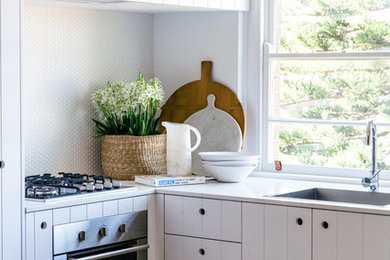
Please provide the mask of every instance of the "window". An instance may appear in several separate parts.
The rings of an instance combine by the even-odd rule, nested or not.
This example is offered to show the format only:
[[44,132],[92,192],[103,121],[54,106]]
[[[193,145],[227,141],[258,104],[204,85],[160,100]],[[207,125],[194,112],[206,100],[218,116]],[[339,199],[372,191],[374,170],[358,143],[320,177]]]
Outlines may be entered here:
[[269,0],[267,24],[266,28],[264,53],[265,65],[264,121],[263,150],[263,170],[274,171],[274,160],[280,160],[286,172],[342,175],[355,174],[361,170],[359,174],[366,174],[371,165],[371,148],[365,145],[367,120],[373,119],[377,125],[378,132],[377,147],[378,167],[390,171],[390,0]]

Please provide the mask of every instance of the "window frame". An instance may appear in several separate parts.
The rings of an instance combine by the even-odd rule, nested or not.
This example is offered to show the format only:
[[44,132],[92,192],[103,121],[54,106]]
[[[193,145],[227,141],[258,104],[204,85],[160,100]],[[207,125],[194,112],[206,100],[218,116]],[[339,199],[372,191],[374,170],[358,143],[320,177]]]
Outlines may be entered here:
[[[367,176],[370,173],[368,169],[344,168],[339,168],[292,164],[282,164],[282,171],[277,171],[273,162],[270,162],[271,153],[272,149],[270,137],[270,127],[272,123],[288,123],[311,124],[341,125],[354,126],[366,126],[366,122],[351,121],[304,119],[276,118],[272,117],[270,111],[272,107],[272,79],[271,63],[275,60],[382,60],[380,59],[390,60],[390,52],[349,52],[295,53],[277,53],[275,47],[277,43],[276,30],[277,21],[276,8],[280,0],[265,0],[264,5],[264,22],[262,27],[264,38],[262,45],[262,58],[263,64],[261,72],[262,76],[262,87],[260,100],[262,104],[260,115],[260,129],[261,143],[260,147],[261,159],[261,170],[265,172],[279,172],[285,174],[297,174],[332,177],[359,178]],[[390,180],[390,170],[384,170],[381,175],[381,179]],[[378,127],[390,127],[390,123],[376,122]]]

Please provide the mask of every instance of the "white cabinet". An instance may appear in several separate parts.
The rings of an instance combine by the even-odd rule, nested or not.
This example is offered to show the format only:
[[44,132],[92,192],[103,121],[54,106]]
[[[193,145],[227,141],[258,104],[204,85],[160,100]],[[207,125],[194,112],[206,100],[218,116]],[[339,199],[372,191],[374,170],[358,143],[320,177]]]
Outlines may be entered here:
[[[110,10],[135,11],[148,13],[151,12],[165,12],[202,11],[212,10],[217,11],[231,10],[240,11],[248,11],[250,0],[127,0],[120,3],[119,4],[111,0],[68,0],[25,0],[30,4],[40,4],[44,3],[61,7],[63,6],[68,7],[85,7],[85,3],[88,2],[88,5],[92,8],[96,8]],[[137,2],[137,6],[133,5]]]
[[307,260],[311,259],[312,238],[312,210],[304,208],[288,207],[287,218],[287,239],[288,243],[287,247],[288,257],[289,260]]
[[165,195],[164,205],[165,211],[165,260],[189,260],[193,259],[218,260],[241,260],[242,220],[242,203],[230,201]]
[[271,205],[264,205],[252,203],[242,203],[242,260],[249,260],[311,260],[373,260],[381,260],[390,259],[390,216],[385,216],[335,211]]
[[[347,259],[362,260],[363,258],[363,214],[354,213],[338,212],[337,215],[337,259]],[[368,240],[371,238],[367,238]]]
[[265,226],[264,231],[265,248],[264,251],[264,259],[281,260],[311,260],[311,209],[298,208],[281,206],[266,205],[264,211]]
[[366,260],[372,259],[379,260],[386,260],[390,259],[390,216],[381,216],[364,214],[363,217],[363,259]]
[[165,198],[165,232],[169,234],[173,234],[190,236],[236,242],[241,242],[241,202],[237,202],[195,198],[166,195]]
[[165,260],[224,260],[241,260],[241,244],[214,240],[210,240],[197,238],[180,236],[174,235],[165,235]]
[[0,260],[17,259],[22,259],[22,222],[23,211],[22,209],[23,193],[22,161],[21,144],[21,104],[20,100],[21,86],[20,41],[21,1],[11,0],[0,0],[0,109],[1,113],[0,118],[0,160],[5,161],[5,167],[0,172]]
[[337,251],[336,253],[337,245],[337,212],[333,211],[313,210],[313,260],[320,260],[337,259]]
[[287,207],[281,206],[265,205],[265,231],[264,235],[265,243],[265,250],[264,255],[266,260],[272,260],[270,259],[279,260],[287,259]]
[[378,260],[390,259],[390,233],[389,231],[390,217],[365,214],[320,210],[313,210],[313,260],[338,259],[369,260],[373,259]]
[[52,220],[53,216],[52,214],[52,210],[47,210],[34,213],[30,213],[26,214],[26,260],[52,260]]
[[264,231],[265,227],[264,222],[264,205],[260,204],[252,203],[242,203],[242,208],[242,260],[264,260]]
[[[330,259],[350,259],[363,260],[363,214],[320,210],[313,210],[313,260]],[[368,241],[371,238],[367,237]]]

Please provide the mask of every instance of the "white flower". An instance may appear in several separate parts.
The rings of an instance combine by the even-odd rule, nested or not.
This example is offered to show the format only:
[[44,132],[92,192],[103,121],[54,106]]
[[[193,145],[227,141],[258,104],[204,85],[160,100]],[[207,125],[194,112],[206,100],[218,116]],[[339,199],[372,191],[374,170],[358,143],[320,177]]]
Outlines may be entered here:
[[98,112],[101,119],[105,121],[107,116],[116,116],[118,119],[129,113],[130,108],[136,108],[140,106],[144,109],[153,106],[161,107],[163,99],[163,89],[160,82],[157,78],[153,78],[148,81],[146,81],[140,73],[138,79],[134,82],[124,83],[119,81],[112,84],[108,81],[106,88],[98,90],[92,95],[92,100]]

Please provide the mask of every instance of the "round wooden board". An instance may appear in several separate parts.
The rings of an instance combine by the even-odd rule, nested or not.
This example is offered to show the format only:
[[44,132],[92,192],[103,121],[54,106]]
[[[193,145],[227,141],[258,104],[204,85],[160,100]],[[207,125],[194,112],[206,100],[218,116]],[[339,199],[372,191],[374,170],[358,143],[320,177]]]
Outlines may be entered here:
[[245,114],[242,105],[237,96],[231,89],[220,83],[211,80],[211,75],[212,61],[203,61],[201,71],[201,80],[191,82],[183,86],[176,90],[163,106],[159,122],[167,121],[171,122],[182,123],[190,116],[196,112],[207,107],[207,99],[208,95],[213,94],[216,98],[215,107],[227,112],[236,120],[241,129],[242,134],[242,138],[244,141],[245,131]]

